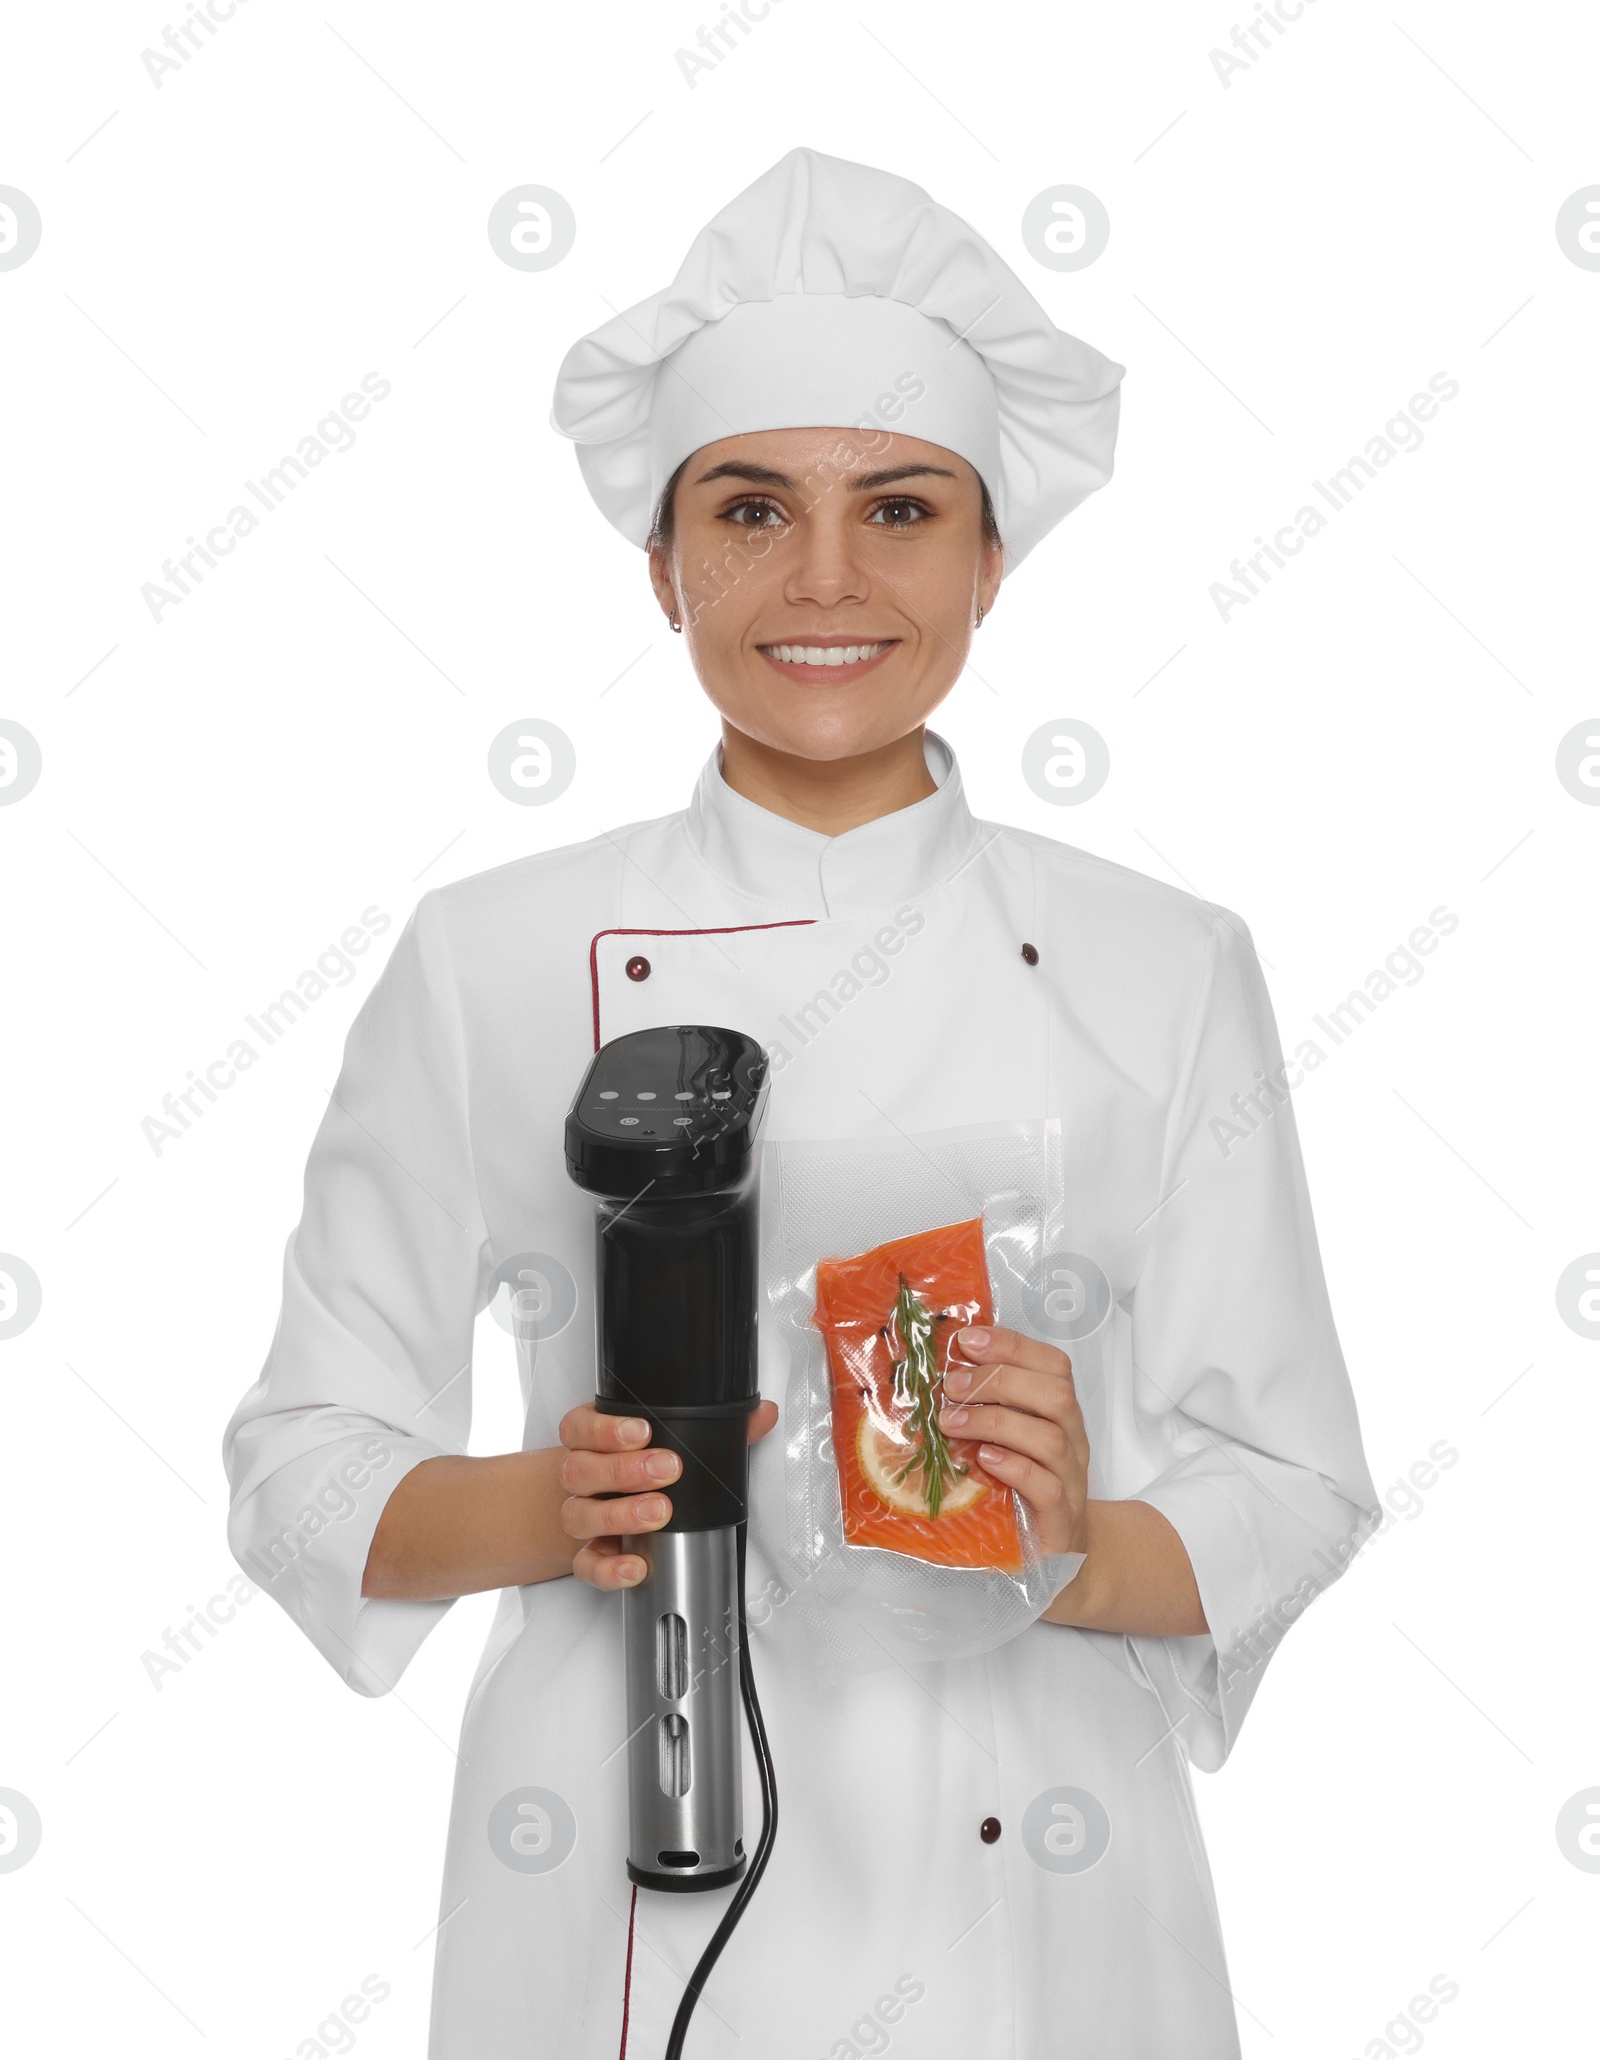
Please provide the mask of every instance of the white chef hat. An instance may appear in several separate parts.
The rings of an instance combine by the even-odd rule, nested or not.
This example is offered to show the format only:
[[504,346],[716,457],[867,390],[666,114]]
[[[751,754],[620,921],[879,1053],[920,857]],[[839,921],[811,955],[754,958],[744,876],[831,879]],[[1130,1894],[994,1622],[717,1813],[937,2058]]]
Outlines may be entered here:
[[990,491],[1010,565],[1016,565],[1059,520],[1111,476],[1122,367],[1059,328],[987,241],[914,184],[889,173],[801,148],[788,153],[719,212],[696,236],[672,284],[604,324],[570,348],[558,373],[550,422],[575,443],[583,478],[602,512],[631,542],[644,547],[662,490],[680,463],[696,449],[730,435],[783,427],[870,426],[940,445],[969,460]]

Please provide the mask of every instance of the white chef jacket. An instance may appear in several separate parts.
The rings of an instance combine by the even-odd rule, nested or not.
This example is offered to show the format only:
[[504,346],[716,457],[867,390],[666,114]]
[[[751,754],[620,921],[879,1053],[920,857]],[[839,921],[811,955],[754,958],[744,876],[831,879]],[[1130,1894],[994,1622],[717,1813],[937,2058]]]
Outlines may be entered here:
[[[1214,1894],[1192,1799],[1188,1765],[1221,1765],[1279,1637],[1364,1538],[1377,1503],[1329,1307],[1272,1011],[1247,928],[1230,912],[1046,837],[974,818],[949,745],[927,733],[934,795],[832,838],[785,820],[732,791],[713,751],[687,809],[428,891],[351,1029],[340,1079],[309,1155],[302,1220],[286,1246],[282,1314],[265,1366],[227,1429],[232,1548],[358,1692],[384,1693],[449,1604],[362,1599],[362,1572],[384,1500],[412,1465],[467,1441],[473,1325],[507,1259],[550,1254],[579,1286],[573,1320],[524,1357],[525,1450],[557,1445],[560,1416],[595,1390],[591,1201],[565,1173],[563,1117],[599,1043],[650,1025],[701,1021],[750,1031],[772,1052],[769,1137],[839,1139],[1053,1115],[1063,1128],[1072,1249],[1097,1260],[1115,1301],[1077,1375],[1092,1448],[1091,1494],[1148,1500],[1173,1523],[1192,1559],[1210,1635],[1164,1639],[1085,1633],[1040,1620],[983,1658],[885,1667],[823,1684],[782,1574],[783,1427],[753,1450],[748,1568],[751,1655],[776,1769],[781,1815],[772,1861],[696,2007],[690,2060],[847,2060],[893,2041],[911,2059],[1221,2060],[1239,2051]],[[636,1892],[628,1882],[622,1599],[569,1577],[504,1592],[464,1718],[437,1944],[431,2060],[658,2060],[689,1974],[733,1892]],[[761,1391],[782,1406],[787,1370],[772,1323],[762,1326]],[[901,940],[872,981],[840,976],[886,930]],[[506,1822],[533,1790],[527,1865],[508,1862]],[[745,1838],[753,1850],[761,1797],[745,1740]]]

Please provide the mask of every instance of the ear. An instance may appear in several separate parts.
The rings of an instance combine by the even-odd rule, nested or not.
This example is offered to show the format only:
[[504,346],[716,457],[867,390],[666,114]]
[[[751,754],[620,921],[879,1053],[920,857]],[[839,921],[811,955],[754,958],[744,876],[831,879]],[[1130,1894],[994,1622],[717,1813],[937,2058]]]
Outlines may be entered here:
[[651,585],[663,614],[669,617],[674,612],[681,613],[675,584],[672,577],[667,554],[659,545],[651,544],[648,550],[648,566]]
[[1004,575],[1004,547],[985,544],[983,551],[976,594],[976,599],[987,619],[993,609]]

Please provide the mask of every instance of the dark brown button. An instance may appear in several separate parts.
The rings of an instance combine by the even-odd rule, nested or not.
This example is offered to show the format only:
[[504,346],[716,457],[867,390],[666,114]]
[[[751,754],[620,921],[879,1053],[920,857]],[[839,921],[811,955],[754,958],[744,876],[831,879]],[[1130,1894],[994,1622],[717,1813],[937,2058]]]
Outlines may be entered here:
[[643,956],[635,955],[626,962],[625,970],[628,977],[635,982],[643,981],[650,976],[651,968],[649,960]]
[[987,1844],[992,1844],[999,1840],[1002,1828],[999,1820],[993,1816],[985,1818],[980,1827],[980,1838]]
[[1025,942],[1021,948],[1021,955],[1025,963],[1031,967],[1037,965],[1040,957],[1036,948],[1031,942]]

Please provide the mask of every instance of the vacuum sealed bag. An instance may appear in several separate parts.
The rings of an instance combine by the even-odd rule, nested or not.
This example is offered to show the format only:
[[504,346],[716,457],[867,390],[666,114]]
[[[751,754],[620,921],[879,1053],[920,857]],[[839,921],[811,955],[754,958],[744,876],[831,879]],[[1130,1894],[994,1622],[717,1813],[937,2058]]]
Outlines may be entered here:
[[1063,1215],[1060,1123],[1045,1119],[884,1138],[766,1143],[763,1159],[763,1231],[769,1311],[790,1356],[782,1422],[787,1530],[785,1559],[822,1679],[839,1679],[894,1663],[958,1660],[992,1650],[1029,1627],[1082,1564],[1082,1555],[1043,1553],[1033,1513],[1020,1496],[983,1472],[974,1441],[948,1437],[937,1424],[944,1374],[961,1356],[955,1335],[966,1323],[993,1323],[1038,1335],[1029,1318]]
[[977,1463],[977,1440],[951,1439],[939,1425],[944,1376],[956,1356],[955,1335],[963,1325],[994,1322],[981,1217],[892,1241],[854,1259],[817,1262],[815,1322],[824,1335],[831,1379],[831,1434],[841,1493],[845,1542],[883,1546],[935,1564],[1021,1573],[1025,1561],[1012,1495]]

